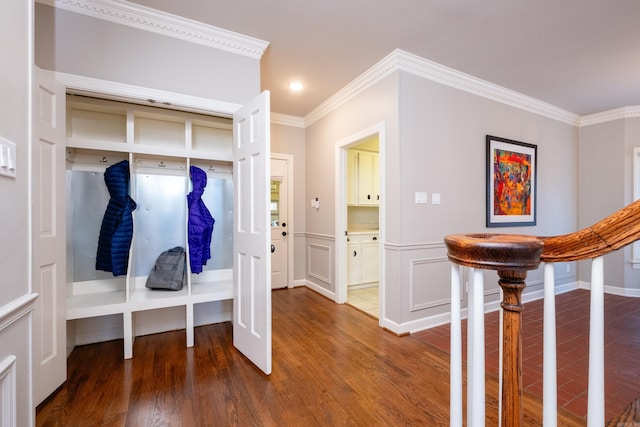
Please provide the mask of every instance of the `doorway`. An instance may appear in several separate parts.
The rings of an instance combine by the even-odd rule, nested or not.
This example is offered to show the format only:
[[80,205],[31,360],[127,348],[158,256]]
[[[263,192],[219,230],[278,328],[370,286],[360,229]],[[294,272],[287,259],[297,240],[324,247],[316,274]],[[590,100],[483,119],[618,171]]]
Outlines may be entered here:
[[349,304],[378,319],[382,326],[384,318],[384,187],[384,166],[385,128],[383,123],[357,133],[336,143],[336,164],[339,165],[337,177],[336,224],[336,275],[337,279],[336,302]]
[[291,179],[293,168],[293,159],[291,155],[271,153],[270,204],[271,239],[271,289],[277,289],[292,287],[293,269],[293,246],[292,242],[293,222],[292,204],[293,184]]

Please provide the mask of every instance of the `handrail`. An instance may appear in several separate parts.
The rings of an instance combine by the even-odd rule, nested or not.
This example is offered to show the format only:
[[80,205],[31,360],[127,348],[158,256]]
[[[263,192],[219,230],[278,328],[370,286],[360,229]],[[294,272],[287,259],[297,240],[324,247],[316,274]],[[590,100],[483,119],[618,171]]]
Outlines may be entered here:
[[591,259],[617,250],[640,239],[640,200],[631,204],[589,227],[574,233],[551,237],[540,237],[544,244],[540,262],[564,262]]
[[523,308],[521,301],[521,294],[525,287],[525,279],[528,270],[536,269],[541,262],[550,263],[575,261],[598,258],[608,253],[615,251],[640,239],[640,199],[589,227],[573,233],[557,236],[543,237],[513,234],[497,234],[485,233],[449,235],[445,237],[449,260],[455,264],[473,268],[496,270],[499,277],[499,284],[503,292],[501,306],[503,310],[503,355],[502,378],[502,425],[517,426],[522,424],[522,403],[521,362],[522,358],[521,319]]

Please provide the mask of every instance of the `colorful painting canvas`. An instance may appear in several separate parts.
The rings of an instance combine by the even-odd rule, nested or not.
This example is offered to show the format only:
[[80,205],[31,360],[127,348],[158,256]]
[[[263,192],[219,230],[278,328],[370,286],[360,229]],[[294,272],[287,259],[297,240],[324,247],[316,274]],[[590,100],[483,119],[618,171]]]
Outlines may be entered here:
[[534,145],[487,135],[487,227],[535,225],[536,221],[536,161],[537,147]]

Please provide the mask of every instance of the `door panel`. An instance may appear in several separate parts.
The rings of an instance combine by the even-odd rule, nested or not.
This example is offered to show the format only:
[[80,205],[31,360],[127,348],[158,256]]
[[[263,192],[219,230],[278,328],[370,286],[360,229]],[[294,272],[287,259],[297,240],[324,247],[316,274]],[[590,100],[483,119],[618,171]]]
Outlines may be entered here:
[[287,287],[289,283],[288,272],[288,256],[290,236],[290,226],[288,216],[288,191],[287,187],[288,183],[286,178],[287,172],[287,160],[271,158],[271,165],[271,244],[273,248],[271,255],[271,263],[272,289],[277,289]]
[[33,292],[40,294],[34,310],[33,325],[33,399],[35,406],[41,402],[66,380],[66,321],[65,298],[66,291],[65,184],[65,130],[64,87],[55,81],[53,74],[34,67],[32,166],[32,194]]
[[271,275],[270,236],[270,159],[270,93],[265,91],[234,114],[234,202],[235,227],[234,232],[234,287],[233,336],[234,346],[267,374],[271,374]]

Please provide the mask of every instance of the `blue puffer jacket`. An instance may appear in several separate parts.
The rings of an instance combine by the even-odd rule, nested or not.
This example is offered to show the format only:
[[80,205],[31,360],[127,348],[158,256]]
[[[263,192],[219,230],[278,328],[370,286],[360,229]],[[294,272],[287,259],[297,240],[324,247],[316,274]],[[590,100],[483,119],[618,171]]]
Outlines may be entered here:
[[187,195],[188,207],[188,238],[191,273],[199,273],[203,271],[203,266],[211,256],[210,248],[213,230],[215,221],[210,212],[205,205],[201,198],[207,183],[207,177],[206,172],[196,166],[190,166],[190,172],[192,183],[192,191]]
[[127,274],[129,252],[133,233],[133,222],[132,213],[136,208],[136,203],[129,197],[129,162],[125,160],[113,165],[106,169],[104,176],[105,183],[110,193],[110,198],[104,215],[99,237],[96,264],[96,269],[113,272],[114,276]]

